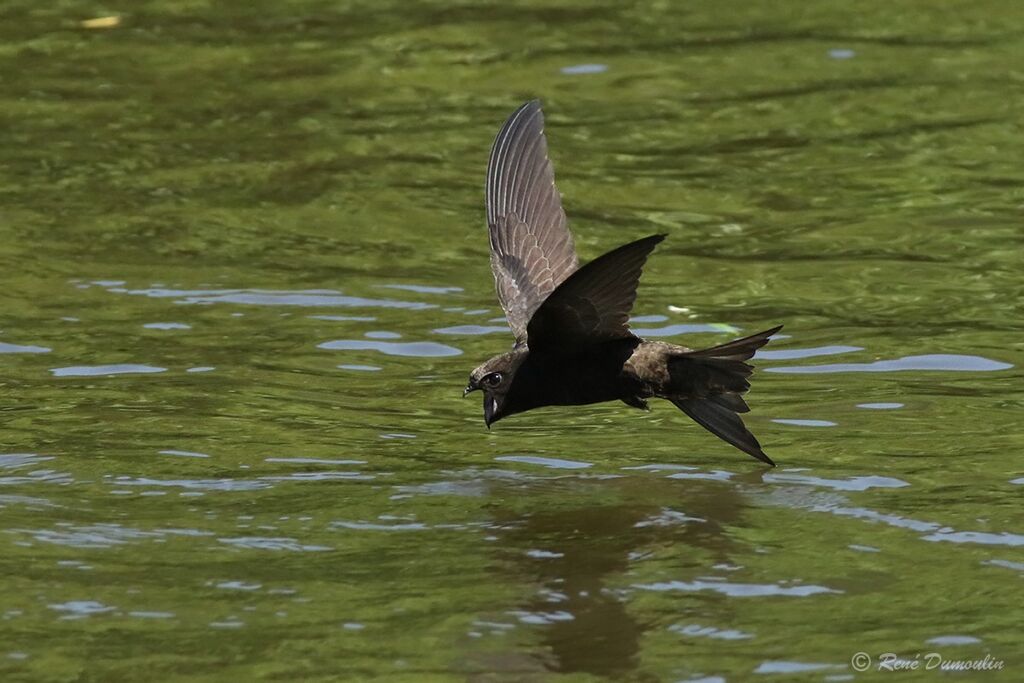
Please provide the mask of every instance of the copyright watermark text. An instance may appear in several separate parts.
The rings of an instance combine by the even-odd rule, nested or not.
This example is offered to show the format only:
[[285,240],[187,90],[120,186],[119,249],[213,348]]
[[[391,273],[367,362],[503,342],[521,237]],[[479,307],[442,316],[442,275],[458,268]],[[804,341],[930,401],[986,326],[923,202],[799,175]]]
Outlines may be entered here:
[[909,655],[900,655],[892,652],[882,653],[874,657],[866,652],[857,652],[851,658],[851,667],[858,672],[874,671],[885,672],[916,671],[940,671],[955,672],[978,671],[1001,671],[1004,667],[1004,661],[993,657],[989,653],[979,659],[948,659],[938,652],[916,653]]

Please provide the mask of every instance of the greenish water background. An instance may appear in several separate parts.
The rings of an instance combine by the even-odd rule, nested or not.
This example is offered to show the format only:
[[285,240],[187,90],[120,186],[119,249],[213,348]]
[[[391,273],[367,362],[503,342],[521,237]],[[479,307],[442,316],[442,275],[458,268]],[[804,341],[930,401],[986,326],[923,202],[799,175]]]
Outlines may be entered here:
[[[11,0],[0,6],[0,670],[3,681],[220,680],[885,680],[898,675],[850,668],[854,652],[1004,660],[1003,671],[966,674],[958,680],[1020,680],[1023,671],[1022,385],[1024,12],[1010,2],[710,3],[140,2],[121,5]],[[748,422],[781,467],[770,472],[702,431],[667,404],[645,414],[617,405],[542,410],[484,429],[478,402],[459,399],[469,369],[507,346],[487,260],[481,184],[489,145],[505,115],[531,96],[545,100],[553,161],[582,259],[656,230],[670,235],[648,264],[635,311],[641,333],[699,346],[783,322],[786,334],[761,353]],[[119,13],[115,28],[83,29],[79,21]],[[933,680],[935,672],[898,673],[899,680]]]

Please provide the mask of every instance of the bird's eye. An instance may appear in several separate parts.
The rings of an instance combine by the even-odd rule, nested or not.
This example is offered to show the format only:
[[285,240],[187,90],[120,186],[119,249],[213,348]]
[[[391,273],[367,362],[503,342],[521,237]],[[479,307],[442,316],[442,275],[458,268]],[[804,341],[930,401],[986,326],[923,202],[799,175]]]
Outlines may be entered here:
[[502,374],[498,372],[494,372],[487,375],[482,379],[483,383],[491,387],[495,387],[499,385],[502,380]]

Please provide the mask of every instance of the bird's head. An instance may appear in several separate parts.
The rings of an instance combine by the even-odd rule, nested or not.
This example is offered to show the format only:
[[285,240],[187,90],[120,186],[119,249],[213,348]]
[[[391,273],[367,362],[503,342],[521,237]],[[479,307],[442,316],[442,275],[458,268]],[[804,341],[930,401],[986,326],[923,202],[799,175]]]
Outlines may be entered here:
[[508,408],[507,399],[517,370],[525,354],[517,350],[493,357],[473,370],[470,375],[468,383],[464,391],[464,396],[479,389],[483,394],[484,422],[489,427],[494,422],[515,411]]

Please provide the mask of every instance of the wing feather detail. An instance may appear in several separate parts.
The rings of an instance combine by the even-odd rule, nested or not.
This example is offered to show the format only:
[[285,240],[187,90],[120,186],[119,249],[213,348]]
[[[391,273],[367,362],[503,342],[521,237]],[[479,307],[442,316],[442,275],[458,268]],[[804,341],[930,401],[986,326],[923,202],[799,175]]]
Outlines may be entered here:
[[492,265],[499,300],[518,344],[525,343],[529,319],[547,296],[577,268],[578,262],[559,194],[555,185],[553,167],[548,157],[543,115],[539,101],[531,101],[523,105],[509,117],[496,138],[491,150],[486,179],[486,201]]
[[664,239],[665,235],[653,235],[617,248],[593,260],[574,272],[557,287],[536,310],[527,326],[528,345],[533,350],[556,350],[563,348],[570,350],[591,344],[632,336],[628,323],[643,267],[653,248]]

